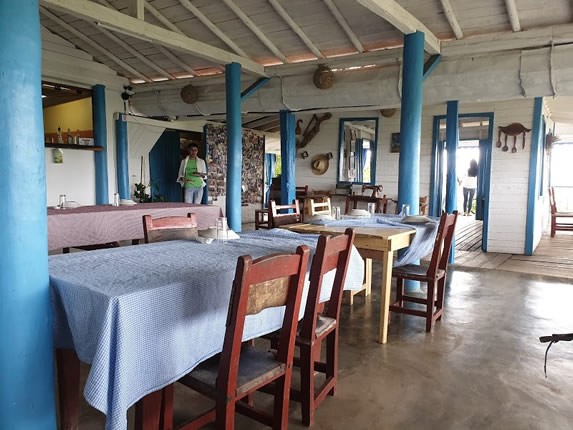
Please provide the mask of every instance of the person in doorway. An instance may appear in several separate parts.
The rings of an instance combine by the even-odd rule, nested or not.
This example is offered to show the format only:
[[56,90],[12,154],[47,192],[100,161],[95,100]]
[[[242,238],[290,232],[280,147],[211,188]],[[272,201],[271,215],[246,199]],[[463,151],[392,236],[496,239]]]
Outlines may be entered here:
[[206,164],[204,160],[198,157],[199,148],[197,144],[191,143],[188,148],[189,155],[181,161],[177,182],[184,188],[184,199],[185,203],[189,203],[200,204],[203,196],[203,191],[205,184],[205,179],[207,175]]
[[471,216],[472,212],[473,202],[477,186],[478,164],[473,158],[470,162],[470,166],[466,174],[463,179],[459,181],[463,188],[463,206],[464,216]]

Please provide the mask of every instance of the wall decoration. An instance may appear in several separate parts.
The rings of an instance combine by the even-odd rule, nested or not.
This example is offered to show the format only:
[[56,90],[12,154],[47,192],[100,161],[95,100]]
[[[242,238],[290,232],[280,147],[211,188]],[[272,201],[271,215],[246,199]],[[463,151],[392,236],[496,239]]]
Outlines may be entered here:
[[381,109],[380,112],[383,117],[389,118],[393,116],[396,113],[397,109],[395,108],[388,108],[386,109]]
[[[522,134],[522,149],[526,148],[525,147],[525,143],[526,133],[532,130],[525,128],[522,124],[518,123],[513,123],[507,126],[498,126],[498,139],[496,143],[496,147],[501,148],[503,152],[507,152],[509,149],[507,142],[509,136],[513,136],[513,145],[511,149],[512,154],[517,152],[516,142],[518,135]],[[501,137],[501,133],[505,134],[504,144],[502,148]]]
[[330,113],[326,113],[321,116],[313,115],[306,128],[303,134],[302,140],[296,139],[296,148],[303,148],[317,135],[320,130],[320,124],[324,121],[330,119],[333,115]]
[[184,103],[188,104],[192,104],[197,102],[199,98],[199,94],[197,88],[191,85],[187,85],[181,89],[180,94],[181,99]]
[[[243,129],[242,134],[242,204],[263,203],[264,177],[264,159],[265,139],[251,130]],[[226,125],[205,125],[205,137],[207,149],[208,178],[207,183],[209,195],[214,200],[226,194],[227,158]]]
[[324,65],[319,65],[313,75],[313,82],[316,87],[320,89],[327,89],[331,87],[334,83],[335,78],[333,72],[328,66]]
[[393,153],[399,153],[400,151],[400,133],[392,133],[391,136],[391,141],[390,152]]

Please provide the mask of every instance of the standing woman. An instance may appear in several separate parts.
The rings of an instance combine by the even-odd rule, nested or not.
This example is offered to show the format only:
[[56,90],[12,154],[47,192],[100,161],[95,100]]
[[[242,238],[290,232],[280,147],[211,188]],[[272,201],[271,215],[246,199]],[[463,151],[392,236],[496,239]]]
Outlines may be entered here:
[[473,203],[474,198],[477,186],[478,164],[473,158],[470,162],[470,166],[466,174],[461,182],[463,189],[463,198],[464,196],[463,204],[464,216],[471,216]]
[[185,203],[189,203],[200,204],[203,196],[203,189],[205,185],[204,177],[205,179],[207,175],[205,160],[198,158],[198,152],[199,150],[197,144],[191,143],[188,148],[189,154],[186,158],[181,161],[177,182],[185,189],[184,199]]

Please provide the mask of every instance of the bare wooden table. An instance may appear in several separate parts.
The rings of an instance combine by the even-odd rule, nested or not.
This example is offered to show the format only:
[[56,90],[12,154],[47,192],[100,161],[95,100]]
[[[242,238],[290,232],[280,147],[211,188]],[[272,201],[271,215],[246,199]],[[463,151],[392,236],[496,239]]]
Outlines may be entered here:
[[[353,227],[355,234],[355,239],[354,244],[363,258],[382,261],[381,307],[379,331],[379,343],[387,343],[389,311],[392,273],[393,252],[409,246],[415,233],[415,229],[403,228],[379,227]],[[329,227],[321,225],[305,224],[294,224],[282,227],[299,233],[332,234],[341,234],[345,232],[346,227]]]

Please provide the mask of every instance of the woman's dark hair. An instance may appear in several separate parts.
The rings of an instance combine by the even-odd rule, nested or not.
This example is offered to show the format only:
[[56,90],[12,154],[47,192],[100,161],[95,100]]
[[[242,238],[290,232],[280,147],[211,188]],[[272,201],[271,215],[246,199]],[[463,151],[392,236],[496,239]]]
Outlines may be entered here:
[[476,177],[478,173],[478,165],[476,161],[477,160],[472,159],[470,162],[470,167],[468,170],[468,176],[472,177]]

